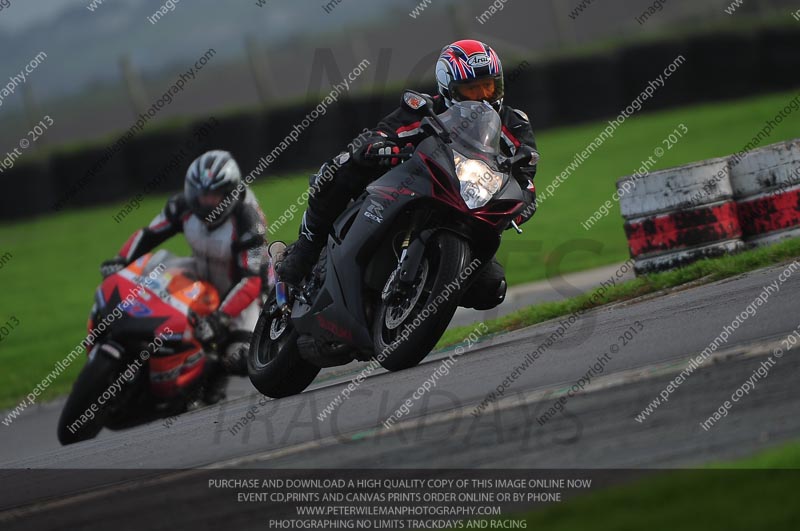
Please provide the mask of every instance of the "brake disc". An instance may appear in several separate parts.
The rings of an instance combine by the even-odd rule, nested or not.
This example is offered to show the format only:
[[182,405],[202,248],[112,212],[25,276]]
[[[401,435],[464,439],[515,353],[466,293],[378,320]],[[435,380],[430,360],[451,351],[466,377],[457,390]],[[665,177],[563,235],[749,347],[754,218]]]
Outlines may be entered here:
[[279,339],[286,329],[289,320],[289,316],[285,315],[280,316],[272,319],[270,326],[270,340],[275,341]]
[[[428,277],[428,273],[429,269],[428,260],[424,259],[420,267],[420,271],[410,289],[410,292],[405,294],[404,298],[396,304],[389,304],[386,307],[385,320],[385,325],[389,330],[393,330],[397,328],[408,318],[422,294]],[[391,287],[398,272],[397,268],[390,276],[383,290],[384,300],[389,300]]]

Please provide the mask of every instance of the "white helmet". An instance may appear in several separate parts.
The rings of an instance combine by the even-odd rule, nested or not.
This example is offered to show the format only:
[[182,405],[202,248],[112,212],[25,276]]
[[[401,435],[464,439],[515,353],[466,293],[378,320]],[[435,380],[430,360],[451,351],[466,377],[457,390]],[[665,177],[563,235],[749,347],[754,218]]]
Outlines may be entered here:
[[241,190],[242,184],[241,173],[238,165],[229,152],[216,150],[206,152],[192,162],[187,171],[185,181],[184,194],[192,212],[211,228],[218,226],[229,216],[244,197],[245,193]]

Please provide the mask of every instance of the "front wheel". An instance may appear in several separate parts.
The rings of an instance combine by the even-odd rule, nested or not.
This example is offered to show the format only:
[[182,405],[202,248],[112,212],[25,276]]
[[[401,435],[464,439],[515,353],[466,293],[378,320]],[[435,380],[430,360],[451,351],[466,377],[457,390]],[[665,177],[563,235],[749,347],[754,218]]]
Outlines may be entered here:
[[[469,273],[471,251],[467,242],[453,233],[442,231],[433,236],[428,243],[414,284],[401,300],[382,301],[373,324],[375,358],[387,370],[396,371],[415,366],[432,350],[449,324],[458,306],[466,278],[461,278]],[[389,277],[387,288],[393,283],[393,278]]]
[[60,416],[58,424],[58,440],[63,445],[68,445],[96,437],[102,429],[107,412],[107,407],[102,407],[98,400],[113,382],[120,372],[120,366],[119,362],[105,355],[98,350],[89,360],[80,373],[65,404]]
[[300,357],[297,345],[298,334],[293,328],[290,317],[283,315],[271,315],[266,305],[257,322],[252,336],[248,359],[248,372],[251,381],[259,392],[272,398],[282,398],[300,393],[313,382],[320,369]]

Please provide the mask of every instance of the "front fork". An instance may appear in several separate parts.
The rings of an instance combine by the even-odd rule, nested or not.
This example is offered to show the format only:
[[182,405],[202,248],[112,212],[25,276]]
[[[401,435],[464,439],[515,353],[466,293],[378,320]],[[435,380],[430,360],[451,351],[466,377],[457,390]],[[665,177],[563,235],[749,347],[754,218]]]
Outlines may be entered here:
[[412,221],[407,230],[403,241],[394,279],[384,299],[385,301],[402,299],[412,289],[424,257],[426,246],[430,238],[435,231],[429,228],[418,233],[417,228],[428,214],[418,211],[414,213]]
[[275,286],[276,296],[276,311],[286,315],[291,313],[291,303],[293,302],[292,291],[290,285],[282,281],[278,281]]

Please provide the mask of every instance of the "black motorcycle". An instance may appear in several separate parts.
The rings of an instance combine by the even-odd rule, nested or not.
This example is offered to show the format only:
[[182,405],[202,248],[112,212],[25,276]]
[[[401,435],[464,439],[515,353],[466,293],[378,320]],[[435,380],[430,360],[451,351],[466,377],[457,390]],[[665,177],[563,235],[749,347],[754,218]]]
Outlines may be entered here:
[[[497,251],[504,230],[516,225],[512,220],[526,208],[521,188],[509,173],[517,165],[534,164],[538,154],[524,145],[513,158],[500,154],[501,118],[490,105],[480,102],[458,102],[438,117],[432,110],[432,101],[424,95],[408,92],[405,102],[428,111],[421,125],[429,136],[400,164],[377,180],[337,218],[325,249],[310,275],[299,288],[278,282],[263,309],[253,334],[248,363],[251,382],[263,394],[275,398],[301,393],[313,381],[321,368],[374,359],[391,372],[417,365],[435,346],[455,313],[463,293]],[[374,155],[378,157],[395,157],[399,155]]]

